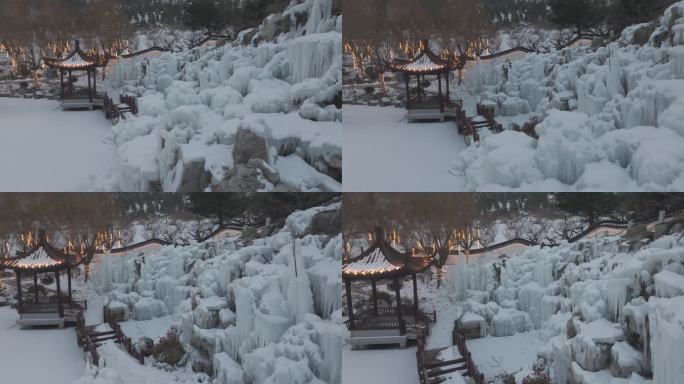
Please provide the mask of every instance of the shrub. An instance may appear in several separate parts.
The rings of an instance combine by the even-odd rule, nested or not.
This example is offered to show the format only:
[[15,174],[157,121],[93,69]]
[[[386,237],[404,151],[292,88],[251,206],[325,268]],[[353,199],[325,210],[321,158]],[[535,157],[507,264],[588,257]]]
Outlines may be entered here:
[[551,380],[548,372],[541,370],[536,370],[536,368],[534,373],[527,376],[523,379],[523,384],[551,384]]
[[185,354],[185,352],[179,338],[178,332],[174,329],[170,329],[165,337],[161,338],[154,348],[154,356],[157,361],[171,365],[175,365],[179,363]]

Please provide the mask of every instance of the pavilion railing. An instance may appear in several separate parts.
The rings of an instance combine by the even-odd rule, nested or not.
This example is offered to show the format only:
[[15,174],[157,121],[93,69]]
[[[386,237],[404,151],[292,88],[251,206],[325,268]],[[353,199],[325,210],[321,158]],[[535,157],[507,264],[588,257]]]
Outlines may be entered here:
[[57,313],[59,309],[57,297],[51,297],[49,298],[45,298],[39,299],[37,303],[32,298],[28,298],[24,301],[23,301],[22,305],[17,307],[19,314],[42,313]]

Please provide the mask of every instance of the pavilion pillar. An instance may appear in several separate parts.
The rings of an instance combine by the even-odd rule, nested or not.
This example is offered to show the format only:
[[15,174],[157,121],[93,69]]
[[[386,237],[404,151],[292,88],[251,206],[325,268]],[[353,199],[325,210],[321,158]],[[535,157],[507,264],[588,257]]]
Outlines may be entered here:
[[414,306],[414,310],[416,318],[418,317],[419,309],[418,297],[417,290],[417,278],[415,272],[413,275],[412,273],[413,286]]
[[38,273],[34,272],[34,303],[38,303],[38,299],[37,282],[37,274]]
[[97,94],[96,81],[97,83],[97,68],[93,69],[93,98],[96,98]]
[[[70,91],[71,90],[71,86],[72,72],[70,69],[68,72],[68,79],[67,83],[69,87]],[[73,95],[73,92],[72,93]]]
[[438,95],[440,106],[440,112],[443,113],[444,113],[444,103],[442,94],[442,90],[441,75],[440,73],[437,74],[438,84]]
[[56,280],[57,296],[58,309],[59,313],[59,317],[62,318],[64,317],[64,312],[62,304],[61,296],[60,275],[59,271],[55,271]]
[[394,277],[393,282],[395,286],[395,290],[397,306],[397,314],[399,325],[400,335],[404,335],[406,332],[405,324],[403,318],[402,314],[401,301],[400,289],[399,282],[398,278]]
[[60,69],[60,96],[63,100],[64,98],[64,70],[62,69]]
[[345,288],[347,299],[347,307],[349,322],[350,325],[352,330],[355,328],[354,321],[353,307],[352,303],[351,286],[351,281],[347,279],[346,279],[344,283],[345,283]]
[[91,72],[89,68],[86,72],[87,72],[88,82],[88,89],[89,101],[92,102],[93,97],[92,93],[91,84]]
[[73,306],[72,305],[72,281],[71,268],[69,267],[67,268],[68,284],[68,289],[69,307]]
[[22,311],[23,302],[22,298],[21,279],[21,272],[18,270],[15,271],[16,275],[17,283],[18,297],[19,313],[23,312]]
[[374,315],[378,316],[377,300],[377,296],[376,281],[374,280],[372,280],[372,291],[373,305]]
[[421,94],[422,88],[421,79],[421,75],[419,74],[417,75],[418,87],[418,102],[422,101],[421,100]]
[[406,96],[406,108],[407,110],[410,109],[410,75],[407,73],[405,73]]
[[450,100],[450,71],[447,71],[446,74],[446,99],[448,103]]

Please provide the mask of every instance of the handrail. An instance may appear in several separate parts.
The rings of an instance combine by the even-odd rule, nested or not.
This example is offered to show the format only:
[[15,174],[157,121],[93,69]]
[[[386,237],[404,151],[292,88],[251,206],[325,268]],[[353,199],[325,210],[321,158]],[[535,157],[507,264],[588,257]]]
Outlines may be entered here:
[[144,358],[143,354],[136,350],[133,346],[131,338],[126,336],[121,327],[114,316],[110,316],[108,323],[110,327],[115,333],[118,343],[123,346],[126,351],[141,364],[144,364]]
[[475,382],[475,384],[485,384],[484,375],[480,373],[472,358],[471,352],[467,349],[466,339],[465,335],[462,330],[459,329],[457,321],[454,321],[454,327],[452,333],[452,340],[454,345],[456,345],[461,355],[465,360],[465,362],[467,373]]

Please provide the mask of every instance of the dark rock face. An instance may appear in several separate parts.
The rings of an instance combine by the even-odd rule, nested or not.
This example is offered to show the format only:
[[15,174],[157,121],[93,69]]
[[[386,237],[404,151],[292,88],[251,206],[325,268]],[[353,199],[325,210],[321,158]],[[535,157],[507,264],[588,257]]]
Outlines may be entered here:
[[640,45],[644,45],[649,42],[650,37],[653,32],[655,28],[653,24],[649,24],[641,27],[634,32],[632,41],[630,42],[633,44]]
[[237,134],[236,143],[233,152],[234,162],[236,165],[245,164],[252,159],[261,159],[265,161],[268,160],[266,140],[249,130],[244,129],[240,129]]
[[312,234],[319,234],[334,235],[340,233],[342,218],[341,210],[337,209],[328,210],[317,213],[312,219],[309,231]]

